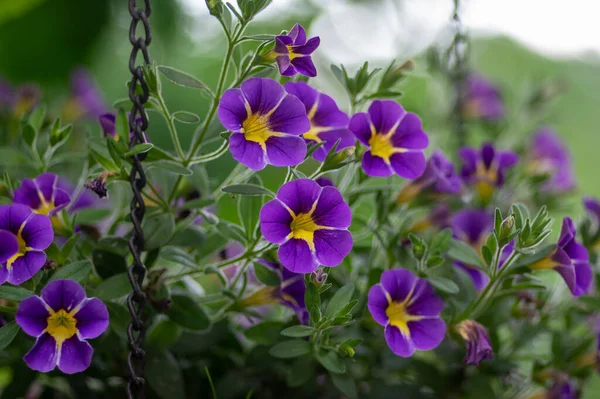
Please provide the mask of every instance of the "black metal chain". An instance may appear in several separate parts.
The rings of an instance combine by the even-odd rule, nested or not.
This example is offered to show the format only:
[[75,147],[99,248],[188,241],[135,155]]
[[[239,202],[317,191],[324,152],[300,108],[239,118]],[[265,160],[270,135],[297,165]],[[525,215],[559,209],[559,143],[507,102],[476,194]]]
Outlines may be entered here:
[[449,51],[448,58],[450,62],[450,78],[453,82],[455,94],[455,103],[453,111],[454,129],[459,147],[461,147],[467,144],[467,129],[465,117],[465,107],[467,100],[467,92],[466,81],[469,70],[468,67],[468,38],[459,15],[460,9],[460,0],[454,0],[454,10],[452,20],[455,30],[455,34]]
[[[130,175],[130,182],[133,194],[130,208],[133,228],[129,243],[129,247],[134,260],[128,271],[128,275],[133,291],[127,296],[127,302],[132,321],[127,328],[130,350],[128,357],[128,365],[130,377],[127,387],[127,398],[143,398],[145,381],[142,377],[145,357],[145,351],[141,348],[146,332],[146,328],[142,315],[146,301],[146,296],[142,287],[146,273],[146,269],[141,259],[141,254],[144,249],[144,236],[142,228],[142,222],[145,212],[145,206],[141,192],[146,185],[146,176],[142,164],[146,154],[132,155],[132,167]],[[146,141],[145,135],[148,125],[148,121],[144,106],[149,97],[149,88],[144,76],[142,66],[136,66],[137,55],[141,51],[145,64],[149,65],[150,61],[147,48],[152,38],[148,18],[151,13],[151,7],[150,0],[144,0],[145,8],[138,8],[135,0],[129,0],[129,12],[132,18],[129,34],[130,41],[133,47],[130,55],[129,66],[132,77],[129,88],[129,97],[133,104],[129,117],[129,125],[132,132],[130,143],[130,148]],[[145,32],[143,37],[137,37],[137,26],[141,20]],[[138,84],[141,89],[141,93],[137,92]]]

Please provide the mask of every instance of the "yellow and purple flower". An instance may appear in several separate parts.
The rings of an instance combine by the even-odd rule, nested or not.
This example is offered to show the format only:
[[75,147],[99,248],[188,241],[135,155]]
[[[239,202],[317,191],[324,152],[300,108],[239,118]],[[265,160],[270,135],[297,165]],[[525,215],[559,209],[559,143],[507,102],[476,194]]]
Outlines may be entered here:
[[348,128],[349,118],[347,114],[339,109],[333,98],[316,90],[304,82],[289,82],[285,84],[285,89],[288,93],[297,97],[301,100],[305,107],[311,126],[309,131],[303,134],[303,138],[308,142],[317,143],[325,143],[313,153],[313,157],[317,160],[321,162],[325,160],[326,156],[335,143],[340,140],[339,144],[336,151],[355,145],[355,138]]
[[44,173],[33,179],[24,179],[19,188],[14,191],[14,203],[27,205],[36,213],[51,216],[62,210],[70,203],[71,199],[69,193],[61,187],[60,177],[52,173]]
[[370,106],[367,113],[357,113],[351,117],[349,128],[362,144],[368,147],[362,158],[362,168],[368,176],[388,177],[395,173],[400,176],[407,179],[415,179],[422,175],[426,167],[426,161],[423,151],[428,145],[428,137],[422,129],[421,119],[417,115],[405,111],[401,105],[394,101],[388,100],[376,100]]
[[464,114],[469,118],[493,121],[501,119],[504,115],[504,105],[499,90],[494,84],[484,77],[478,74],[470,74],[466,80],[466,102],[463,109]]
[[296,166],[304,160],[307,150],[305,142],[300,136],[310,130],[310,122],[307,116],[304,104],[296,97],[287,93],[279,83],[273,80],[265,78],[251,78],[242,83],[241,88],[230,89],[225,92],[219,104],[218,112],[219,118],[224,127],[234,133],[229,137],[230,150],[234,159],[254,170],[261,170],[268,164],[276,166]]
[[558,193],[570,191],[575,188],[576,184],[575,177],[572,168],[572,160],[568,149],[553,130],[547,127],[542,127],[534,134],[531,146],[527,169],[530,174],[547,177],[546,181],[541,185],[542,191]]
[[467,352],[464,360],[467,365],[478,365],[481,361],[493,358],[493,350],[487,331],[484,326],[473,320],[464,320],[457,325],[456,328],[458,332],[465,341],[467,348]]
[[390,349],[397,355],[403,357],[409,357],[417,350],[430,350],[438,346],[444,338],[446,331],[446,326],[440,315],[444,305],[443,301],[436,295],[434,289],[426,280],[416,277],[411,271],[403,269],[386,270],[381,276],[381,282],[371,287],[368,296],[368,307],[371,314],[377,323],[385,327],[385,338]]
[[109,322],[109,315],[106,307],[98,298],[87,298],[84,290],[79,284],[72,280],[56,280],[50,282],[41,292],[41,296],[33,296],[21,301],[16,316],[16,321],[26,334],[37,338],[35,344],[28,353],[24,356],[24,360],[31,369],[41,372],[50,372],[57,366],[63,373],[70,374],[81,372],[89,367],[94,349],[86,340],[99,337],[107,329]]
[[46,256],[43,251],[50,246],[54,238],[54,234],[50,219],[45,215],[33,213],[29,207],[19,204],[0,206],[0,284],[8,282],[14,285],[18,285],[31,278],[42,268],[46,261]]
[[293,76],[298,73],[310,77],[314,77],[318,74],[310,55],[318,48],[320,41],[319,37],[313,37],[307,40],[306,32],[301,25],[296,24],[287,35],[280,35],[275,37],[275,48],[264,57],[268,60],[274,60],[277,62],[280,74],[284,76]]
[[63,113],[65,118],[70,121],[75,120],[83,116],[90,118],[95,118],[106,112],[106,108],[103,97],[97,87],[92,77],[88,71],[83,68],[77,68],[71,75],[71,97],[65,106]]
[[330,266],[337,266],[348,254],[352,248],[353,242],[352,236],[348,229],[352,220],[351,208],[344,201],[338,189],[330,186],[324,187],[309,179],[301,179],[286,183],[278,190],[276,198],[266,203],[262,208],[260,214],[260,225],[261,231],[266,240],[272,243],[280,245],[278,253],[281,264],[290,271],[297,273],[312,273],[319,265]]
[[574,296],[579,296],[585,294],[590,290],[593,279],[593,274],[591,266],[589,262],[589,255],[587,249],[581,244],[576,241],[576,230],[573,221],[568,217],[564,217],[561,232],[556,246],[550,254],[544,258],[529,266],[532,270],[547,270],[552,269],[558,272],[564,280],[569,289]]

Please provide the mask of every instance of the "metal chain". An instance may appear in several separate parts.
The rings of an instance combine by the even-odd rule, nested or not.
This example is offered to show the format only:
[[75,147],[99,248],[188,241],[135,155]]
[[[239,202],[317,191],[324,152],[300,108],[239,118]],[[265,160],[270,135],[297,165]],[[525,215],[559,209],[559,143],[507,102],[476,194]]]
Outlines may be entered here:
[[455,103],[453,111],[454,129],[459,147],[462,147],[467,144],[467,130],[465,116],[464,114],[467,94],[466,79],[469,71],[467,63],[468,59],[468,39],[459,15],[460,7],[460,0],[454,0],[454,10],[452,19],[455,30],[455,34],[449,53],[449,59],[452,60],[450,67],[450,78],[453,82],[455,94]]
[[[146,269],[141,259],[141,254],[144,249],[144,236],[142,228],[142,222],[145,212],[145,206],[141,192],[146,185],[146,176],[142,164],[146,154],[132,155],[132,167],[129,180],[132,188],[133,196],[130,207],[133,228],[129,244],[130,251],[133,257],[133,262],[128,271],[128,275],[133,291],[127,296],[127,302],[131,318],[127,333],[130,347],[128,358],[128,365],[130,377],[127,387],[127,398],[143,398],[145,381],[142,377],[145,357],[145,351],[141,348],[147,330],[142,315],[146,301],[146,297],[142,287],[146,273]],[[145,132],[148,126],[148,121],[144,106],[149,97],[149,88],[144,76],[142,66],[136,66],[136,59],[141,50],[145,65],[149,65],[150,61],[147,48],[151,41],[152,37],[148,19],[151,13],[151,7],[150,0],[144,0],[145,8],[137,8],[136,0],[129,0],[129,12],[132,18],[129,33],[129,38],[133,47],[130,55],[129,66],[132,77],[129,88],[129,97],[133,104],[129,117],[129,125],[132,132],[130,140],[130,149],[136,145],[145,142]],[[137,27],[141,20],[145,34],[137,38]],[[136,92],[138,85],[141,89],[141,93]]]

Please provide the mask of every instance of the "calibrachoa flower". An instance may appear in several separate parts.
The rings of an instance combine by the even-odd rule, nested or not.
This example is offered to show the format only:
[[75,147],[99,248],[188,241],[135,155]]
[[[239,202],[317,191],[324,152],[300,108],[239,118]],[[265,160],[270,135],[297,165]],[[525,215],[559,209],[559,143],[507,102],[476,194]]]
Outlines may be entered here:
[[21,301],[16,316],[16,321],[26,334],[37,338],[36,342],[29,352],[24,356],[24,360],[31,369],[41,372],[49,372],[57,366],[63,373],[70,374],[80,372],[88,368],[91,362],[93,349],[87,340],[100,336],[106,329],[109,323],[109,318],[106,306],[98,298],[87,298],[84,290],[79,284],[72,280],[54,280],[41,290],[41,296],[33,296]]
[[281,75],[286,76],[292,76],[298,73],[310,77],[314,77],[318,74],[310,56],[318,47],[321,39],[317,36],[307,40],[306,32],[301,25],[297,24],[290,30],[289,35],[280,35],[275,37],[275,48],[264,57],[268,60],[274,60],[277,62]]
[[554,269],[561,275],[569,289],[574,296],[579,296],[588,292],[591,286],[593,279],[593,275],[591,267],[589,263],[589,255],[587,249],[581,244],[576,241],[576,230],[573,221],[568,217],[564,217],[560,236],[555,248],[549,255],[529,267],[534,270]]
[[337,266],[348,254],[352,248],[353,242],[351,233],[347,230],[351,223],[352,217],[350,207],[346,204],[337,188],[329,186],[323,187],[309,179],[301,179],[286,183],[278,190],[276,198],[266,203],[262,208],[260,214],[260,222],[261,232],[267,241],[281,245],[278,252],[280,261],[284,267],[293,272],[300,273],[309,273],[315,270],[319,264],[326,266]]
[[218,111],[219,118],[224,127],[233,133],[229,140],[231,153],[234,159],[254,170],[262,170],[268,163],[277,166],[293,166],[303,162],[307,150],[305,141],[299,136],[310,130],[310,123],[303,103],[296,97],[287,93],[279,83],[273,80],[265,78],[252,78],[243,82],[240,89],[235,88],[227,90],[220,101]]
[[490,198],[495,188],[503,186],[506,171],[517,163],[518,157],[513,151],[497,151],[491,143],[484,143],[479,151],[477,149],[468,147],[460,149],[459,154],[463,161],[463,166],[461,172],[461,176],[467,183],[474,184],[481,198],[486,200]]
[[287,92],[299,98],[304,104],[311,126],[310,130],[303,134],[303,138],[308,142],[318,143],[323,142],[325,143],[313,153],[313,157],[317,160],[321,162],[325,160],[326,156],[337,140],[340,140],[336,152],[344,148],[350,147],[355,144],[355,138],[348,128],[349,118],[346,113],[340,110],[334,100],[329,96],[316,90],[304,82],[289,82],[284,85]]
[[82,68],[78,68],[71,74],[71,97],[67,103],[63,112],[66,119],[70,120],[74,120],[82,116],[94,118],[106,112],[106,107],[102,96],[89,72]]
[[52,173],[44,173],[33,179],[24,179],[19,188],[14,191],[14,203],[27,205],[36,213],[46,215],[53,215],[60,211],[70,203],[71,199],[69,193],[62,188],[59,177]]
[[572,190],[576,186],[575,177],[572,170],[571,156],[568,149],[553,130],[547,127],[538,130],[533,137],[527,169],[531,174],[547,176],[547,179],[542,186],[542,190],[550,192],[564,192]]
[[493,358],[493,349],[487,332],[485,327],[473,320],[465,320],[457,325],[457,331],[465,341],[467,348],[467,353],[465,359],[465,363],[469,365],[478,365],[481,361]]
[[28,206],[18,204],[0,206],[0,261],[3,265],[0,269],[0,284],[7,282],[17,285],[31,278],[42,268],[46,261],[46,256],[43,251],[50,246],[54,238],[54,234],[50,220],[47,215],[34,214]]
[[488,120],[496,120],[501,119],[504,115],[504,105],[498,88],[488,80],[482,76],[477,74],[472,74],[467,77],[466,84],[466,95],[467,99],[463,110],[467,117]]
[[443,302],[435,293],[434,289],[426,280],[416,277],[411,271],[404,269],[387,270],[382,274],[380,283],[371,287],[368,296],[368,308],[375,321],[385,327],[385,337],[389,347],[397,355],[403,357],[409,357],[417,350],[430,350],[439,345],[445,336],[446,326],[440,315],[444,306]]
[[[111,137],[116,141],[120,141],[120,137],[117,131],[116,122],[116,114],[112,113],[104,113],[99,116],[98,119],[102,129],[104,137]],[[130,127],[129,132],[129,140],[131,141],[134,134],[133,130]],[[149,141],[147,136],[144,132],[144,139],[147,144]],[[139,117],[135,119],[138,124],[142,120],[143,119]],[[130,113],[127,113],[128,118]]]
[[428,145],[428,137],[422,129],[421,121],[417,115],[405,111],[401,105],[394,101],[388,100],[376,100],[370,106],[367,113],[358,113],[352,116],[349,127],[361,143],[368,147],[362,158],[362,168],[368,176],[388,177],[395,173],[404,178],[414,179],[422,175],[426,167],[426,161],[423,151]]
[[420,193],[426,190],[432,194],[456,194],[460,193],[461,186],[461,182],[459,178],[455,173],[454,166],[443,154],[440,150],[436,150],[427,162],[424,173],[418,178],[404,186],[398,195],[396,201],[400,204],[408,203]]
[[586,197],[583,199],[583,203],[587,211],[593,216],[596,221],[596,222],[600,222],[600,202],[594,198],[590,197]]

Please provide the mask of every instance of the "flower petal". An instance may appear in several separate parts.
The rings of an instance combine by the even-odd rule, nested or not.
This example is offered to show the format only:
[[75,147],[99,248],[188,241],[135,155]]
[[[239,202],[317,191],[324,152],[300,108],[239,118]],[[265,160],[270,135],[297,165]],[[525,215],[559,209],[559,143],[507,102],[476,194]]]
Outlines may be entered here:
[[455,265],[466,272],[469,276],[473,282],[476,290],[480,290],[486,287],[489,282],[489,278],[484,272],[477,268],[470,266],[464,264],[456,261]]
[[43,333],[36,341],[34,345],[24,357],[25,363],[33,370],[41,372],[48,372],[52,370],[56,367],[58,357],[56,341],[52,336],[47,333]]
[[38,189],[41,193],[46,201],[47,202],[51,202],[52,200],[54,190],[57,180],[57,176],[52,173],[43,173],[33,180]]
[[255,142],[247,141],[242,133],[233,133],[229,139],[229,148],[233,158],[239,162],[247,166],[251,169],[256,171],[264,169],[267,163],[265,153],[259,144]]
[[457,238],[470,244],[475,244],[479,242],[483,234],[488,234],[493,228],[493,216],[486,211],[477,209],[465,209],[456,213],[452,218],[451,223],[453,227],[453,233]]
[[346,230],[318,230],[314,232],[314,240],[315,252],[318,262],[323,265],[331,267],[339,265],[350,252],[353,245],[353,239],[351,233]]
[[218,116],[221,123],[228,130],[235,132],[239,132],[242,128],[242,124],[248,117],[245,105],[245,100],[241,89],[233,88],[225,91],[219,103],[218,112]]
[[383,288],[381,284],[376,284],[369,289],[368,300],[368,308],[375,321],[379,324],[383,326],[387,325],[389,321],[386,311],[389,304],[387,299]]
[[412,341],[411,337],[404,336],[397,327],[391,325],[385,326],[385,331],[384,333],[386,341],[392,352],[399,356],[404,357],[410,357],[414,353],[415,349],[414,345]]
[[38,250],[43,250],[49,247],[54,238],[54,232],[51,223],[50,218],[44,215],[38,214],[34,214],[28,219],[23,228],[22,233],[22,237],[28,247]]
[[280,102],[286,93],[282,86],[277,81],[266,78],[250,78],[243,82],[241,86],[241,90],[253,113],[257,113],[263,115],[268,113],[274,109]]
[[312,109],[317,100],[319,96],[319,92],[305,82],[287,82],[284,86],[285,90],[290,94],[298,98],[304,105],[307,113]]
[[307,148],[305,140],[297,136],[286,135],[284,136],[273,136],[268,138],[265,144],[266,146],[268,163],[280,167],[297,165],[304,161],[307,152]]
[[404,118],[407,113],[400,104],[395,101],[389,100],[375,100],[370,106],[368,110],[370,117],[370,119],[378,134],[386,134],[390,132],[394,126]]
[[592,269],[590,264],[586,261],[587,262],[575,262],[574,265],[576,281],[576,288],[574,294],[575,296],[579,296],[588,293],[591,287],[593,280],[593,274]]
[[40,207],[41,203],[37,189],[36,185],[32,179],[23,179],[19,188],[14,191],[14,204],[19,204],[26,205],[32,209],[37,209]]
[[32,278],[44,265],[46,261],[46,256],[44,252],[38,251],[27,251],[24,255],[20,256],[13,262],[8,274],[8,282],[12,284],[17,285]]
[[89,343],[81,340],[76,335],[63,342],[60,357],[58,361],[58,366],[61,371],[66,374],[74,374],[83,371],[88,368],[91,363],[93,349]]
[[321,188],[317,183],[310,179],[300,179],[291,181],[283,185],[277,192],[277,198],[281,201],[297,215],[309,212],[321,194]]
[[42,299],[55,311],[61,310],[62,309],[68,312],[70,311],[80,304],[86,297],[85,291],[83,289],[79,284],[72,280],[54,280],[49,283],[42,289],[41,294]]
[[385,271],[381,276],[381,283],[386,292],[390,295],[391,300],[401,302],[405,299],[416,284],[417,277],[410,271],[406,269],[394,269]]
[[38,337],[42,334],[47,326],[47,319],[50,315],[45,304],[39,296],[32,296],[25,299],[19,303],[18,309],[15,317],[17,323],[25,333],[31,336]]
[[363,145],[369,146],[369,141],[372,135],[370,124],[370,119],[368,113],[361,112],[353,115],[350,120],[348,128],[357,138]]
[[411,338],[415,348],[419,350],[430,350],[438,346],[444,338],[446,330],[446,326],[443,320],[439,318],[429,318],[416,321],[408,321],[408,327],[410,331]]
[[12,205],[0,205],[0,230],[7,230],[11,232],[16,235],[23,224],[32,213],[31,209],[27,206],[20,204],[14,204]]
[[293,50],[293,53],[298,54],[309,55],[311,54],[319,47],[320,43],[320,37],[316,36],[309,39],[305,44],[299,45],[295,45],[292,50]]
[[291,232],[290,226],[292,222],[292,217],[288,210],[283,206],[279,200],[275,199],[270,201],[269,201],[261,208],[260,215],[260,226],[261,232],[265,239],[271,243],[280,244],[284,243]]
[[388,164],[381,157],[373,156],[370,150],[364,153],[362,159],[362,167],[364,171],[368,176],[381,177],[388,177],[393,174],[392,170]]
[[0,230],[0,264],[6,261],[13,256],[19,251],[19,246],[17,238],[12,232],[4,230]]
[[307,116],[304,104],[296,97],[286,93],[284,98],[274,112],[270,116],[268,121],[270,130],[274,132],[285,133],[295,135],[299,135],[307,132],[310,128],[310,121]]
[[83,302],[79,311],[75,313],[76,325],[80,338],[85,339],[95,338],[101,335],[106,329],[109,323],[109,315],[106,307],[102,301],[96,298],[89,298]]
[[341,194],[337,188],[333,187],[324,187],[317,201],[317,205],[313,214],[313,221],[319,226],[333,227],[336,228],[345,229],[349,227],[352,221],[352,212],[349,206],[345,202]]
[[291,239],[280,247],[278,253],[281,264],[287,269],[293,272],[305,274],[310,273],[319,266],[306,241],[299,239]]
[[392,145],[397,148],[414,149],[422,150],[428,147],[429,141],[428,137],[422,129],[422,123],[419,117],[413,113],[407,113],[394,133],[391,138]]
[[301,45],[306,43],[306,33],[303,27],[299,24],[295,24],[288,34],[288,36],[292,38],[294,44],[297,45]]
[[310,56],[300,56],[291,60],[291,64],[296,68],[297,72],[305,76],[312,77],[317,76],[317,71],[315,66]]
[[442,311],[444,307],[444,303],[442,299],[436,295],[435,291],[426,279],[418,279],[414,287],[410,302],[406,309],[408,314],[422,316],[438,316]]
[[395,173],[404,178],[409,179],[415,179],[422,175],[426,167],[426,159],[424,153],[422,151],[397,153],[390,157],[390,163]]

